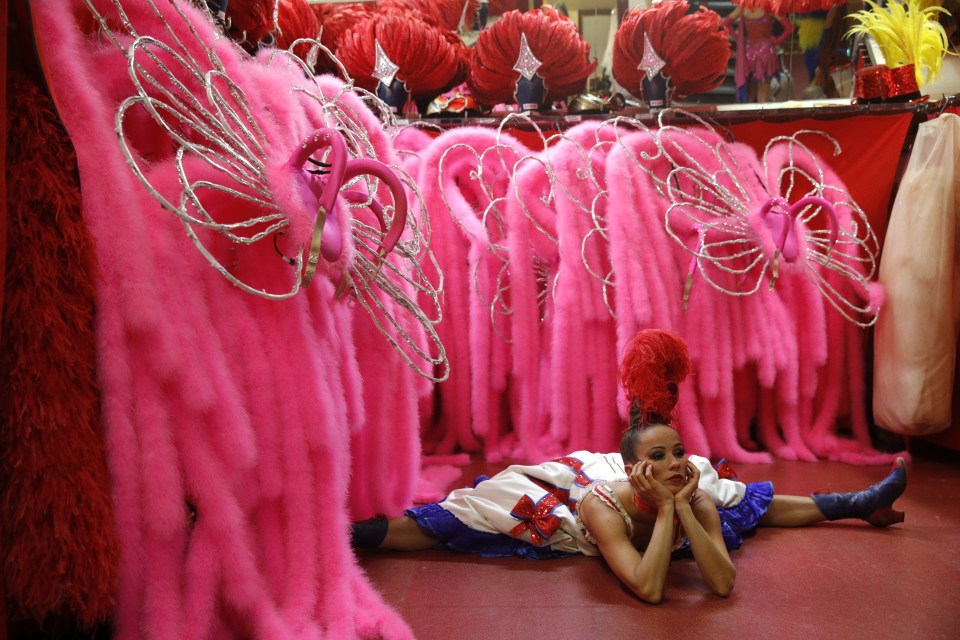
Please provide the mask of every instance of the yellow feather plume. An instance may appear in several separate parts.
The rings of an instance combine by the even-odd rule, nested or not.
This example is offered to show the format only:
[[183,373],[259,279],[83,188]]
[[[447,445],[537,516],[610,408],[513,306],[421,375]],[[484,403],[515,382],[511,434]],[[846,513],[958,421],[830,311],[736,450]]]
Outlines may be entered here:
[[852,34],[865,34],[874,38],[885,56],[888,67],[893,68],[914,63],[918,86],[921,87],[939,77],[943,58],[948,52],[949,42],[945,30],[938,21],[938,13],[951,14],[935,0],[888,0],[886,7],[881,7],[871,0],[864,1],[871,8],[858,11],[849,17],[859,22],[847,32],[848,36]]

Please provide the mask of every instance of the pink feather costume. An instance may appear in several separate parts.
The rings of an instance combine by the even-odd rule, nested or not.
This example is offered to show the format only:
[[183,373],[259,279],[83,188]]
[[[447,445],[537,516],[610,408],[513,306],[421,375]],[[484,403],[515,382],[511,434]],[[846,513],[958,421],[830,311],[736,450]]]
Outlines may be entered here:
[[518,441],[516,456],[531,459],[546,459],[563,453],[549,433],[552,408],[549,403],[550,396],[547,387],[551,380],[552,363],[549,357],[555,316],[553,289],[559,266],[559,257],[552,183],[546,170],[548,150],[526,156],[517,163],[506,201],[507,243],[510,265],[510,288],[512,373],[517,387],[517,413],[514,417],[514,428]]
[[769,460],[767,454],[752,454],[740,448],[735,439],[732,381],[727,390],[729,405],[725,408],[721,403],[723,373],[720,362],[731,363],[730,348],[725,360],[715,354],[722,344],[729,343],[729,324],[719,322],[725,297],[703,286],[691,298],[688,308],[683,307],[682,292],[689,262],[688,254],[671,242],[663,227],[663,216],[669,204],[656,186],[663,183],[671,168],[664,155],[657,157],[656,132],[641,132],[623,136],[621,144],[612,146],[607,164],[607,182],[610,194],[609,206],[611,257],[617,280],[618,341],[623,344],[641,328],[658,327],[676,330],[687,338],[695,373],[692,383],[680,396],[678,427],[688,449],[703,455],[725,456],[733,460]]
[[[794,139],[784,139],[770,144],[764,156],[765,179],[762,183],[752,177],[764,175],[754,153],[741,145],[698,144],[695,137],[662,129],[659,133],[662,148],[669,154],[674,165],[681,168],[696,167],[691,174],[680,172],[671,181],[697,175],[708,176],[715,186],[703,192],[695,183],[673,186],[675,203],[683,203],[675,195],[690,187],[695,187],[685,198],[707,204],[703,211],[708,213],[713,205],[701,199],[715,189],[731,189],[749,213],[750,234],[768,256],[775,256],[775,235],[785,228],[781,220],[789,220],[794,227],[788,239],[780,265],[779,288],[755,286],[748,295],[737,300],[746,336],[763,336],[764,351],[776,362],[776,382],[763,374],[764,366],[758,368],[762,388],[758,410],[760,441],[779,457],[815,460],[815,455],[806,445],[800,417],[801,399],[807,407],[816,389],[815,377],[810,376],[822,362],[823,347],[800,351],[799,345],[814,346],[831,332],[823,330],[833,322],[842,321],[846,344],[845,362],[834,362],[831,371],[842,370],[849,366],[860,370],[851,377],[861,392],[853,391],[853,397],[862,396],[862,349],[863,333],[854,323],[869,323],[876,312],[871,311],[874,295],[863,279],[859,280],[819,266],[820,257],[813,252],[813,241],[822,242],[823,232],[806,230],[805,223],[782,217],[765,217],[771,193],[793,198],[798,207],[810,199],[832,203],[838,214],[833,230],[840,242],[834,246],[832,260],[850,273],[866,268],[871,235],[862,217],[855,224],[852,217],[856,205],[849,204],[849,196],[831,172],[819,170],[821,163],[806,146]],[[700,388],[705,397],[721,401],[727,394],[724,388],[715,389],[710,381],[717,372],[722,384],[726,377],[717,365],[741,350],[725,351],[725,339],[716,341],[724,350],[713,365],[709,359],[697,367],[699,373],[707,372],[707,388],[700,379]],[[681,206],[666,217],[671,234],[686,234],[685,245],[697,242],[697,228],[675,214],[686,210]],[[738,247],[715,235],[723,230],[708,226],[708,237],[700,239],[699,252],[704,252],[707,245],[720,259],[727,247]],[[699,264],[700,272],[727,291],[739,290],[742,283],[724,282],[726,275],[706,262]],[[820,279],[827,281],[821,293],[848,318],[844,318],[827,305],[811,303]],[[865,463],[890,458],[872,453],[864,457],[844,456],[847,461]],[[737,314],[718,308],[712,318],[721,325]],[[843,393],[842,385],[827,385],[826,393],[832,399]],[[862,444],[866,435],[865,419],[853,426]],[[862,402],[853,401],[851,408],[855,417],[863,414]],[[763,276],[766,271],[743,271],[743,278]],[[805,179],[812,190],[798,195],[794,190],[802,191]],[[733,358],[734,368],[742,367],[746,362]],[[717,302],[729,309],[731,300]],[[751,327],[749,322],[764,319],[761,324]],[[749,379],[739,376],[740,384],[749,384]],[[703,318],[703,314],[691,313],[690,318]],[[809,416],[811,412],[805,409],[802,415]],[[704,225],[713,225],[708,217]]]
[[[442,375],[442,371],[434,371],[430,362],[418,358],[410,364],[397,357],[388,341],[384,339],[370,314],[358,304],[353,304],[352,340],[343,344],[353,351],[360,371],[363,417],[353,423],[351,450],[353,462],[350,501],[351,520],[358,520],[382,513],[395,516],[412,503],[420,488],[421,447],[419,429],[420,399],[429,395],[433,386],[426,376],[416,374],[413,365],[427,375]],[[402,169],[406,176],[411,175],[406,163],[401,162],[379,120],[369,110],[359,107],[359,100],[350,92],[341,98],[350,103],[356,117],[370,134],[370,142],[378,158],[390,166]],[[421,350],[430,354],[434,350],[421,326],[391,298],[382,301],[386,310],[374,312],[377,320],[396,343],[403,344],[405,337],[386,320],[385,312],[398,320],[404,331]],[[405,184],[408,203],[409,228],[421,228],[427,214],[411,178]],[[357,206],[353,211],[353,217],[374,228],[378,223],[368,206]],[[325,76],[318,79],[327,94],[334,95],[342,88],[338,81]],[[426,296],[419,302],[430,320],[439,321],[440,309],[430,309],[431,300]],[[398,282],[411,299],[418,299],[412,283]],[[401,270],[403,258],[392,252],[386,259]],[[400,242],[411,241],[411,231],[408,227]],[[348,352],[341,357],[349,362],[352,354]]]
[[[98,294],[98,339],[106,436],[122,554],[114,633],[119,638],[293,637],[412,637],[408,627],[375,593],[355,563],[347,541],[350,419],[361,413],[356,363],[343,355],[351,351],[349,307],[334,301],[332,277],[351,256],[348,243],[339,263],[323,268],[310,289],[286,300],[261,300],[232,286],[203,260],[175,220],[134,179],[117,144],[114,120],[119,102],[132,93],[125,59],[111,42],[83,35],[89,12],[81,3],[37,2],[33,6],[45,55],[58,61],[46,71],[62,114],[77,149],[86,218],[96,242],[102,277]],[[191,33],[211,45],[255,108],[273,162],[284,162],[298,143],[325,120],[318,108],[312,114],[288,89],[303,77],[245,60],[193,8],[159,4],[175,34],[202,60],[204,54]],[[180,189],[169,151],[150,137],[150,119],[142,118],[143,128],[134,133],[137,154],[152,157],[147,178],[160,194],[170,198]],[[274,268],[270,251],[237,252],[236,271],[267,287],[290,274],[282,261]],[[171,36],[146,3],[123,3],[129,22],[140,32],[166,38]],[[274,196],[289,216],[302,211],[297,195],[282,185],[282,174],[274,172]],[[308,239],[313,222],[291,217],[287,241]],[[211,243],[211,250],[226,261],[223,244]],[[99,4],[102,13],[112,15],[112,6]],[[204,168],[184,164],[202,176]]]
[[446,133],[420,151],[418,179],[426,210],[431,212],[431,239],[439,271],[443,275],[444,301],[444,318],[436,330],[446,348],[450,367],[450,377],[435,389],[435,393],[439,394],[439,415],[435,424],[428,424],[424,433],[424,450],[433,454],[451,454],[458,447],[471,451],[479,449],[479,444],[472,428],[471,404],[469,283],[470,277],[468,249],[456,220],[448,215],[436,168],[445,147],[437,141],[446,139]]
[[614,131],[598,122],[588,122],[572,128],[550,147],[548,156],[553,173],[557,220],[557,236],[560,261],[555,297],[554,331],[550,358],[554,365],[550,382],[551,434],[569,450],[588,448],[603,451],[616,450],[619,445],[621,421],[617,409],[618,387],[615,374],[618,363],[615,320],[603,297],[603,284],[597,276],[604,277],[611,271],[606,245],[594,231],[606,215],[605,186],[602,181],[607,157],[605,145],[614,142]]
[[[806,283],[806,287],[790,307],[790,311],[798,321],[798,340],[800,351],[809,357],[800,359],[800,389],[796,420],[800,435],[812,452],[818,456],[854,464],[889,464],[899,456],[910,458],[907,452],[885,453],[873,449],[866,412],[867,396],[864,386],[867,336],[861,325],[872,324],[883,294],[879,283],[862,284],[822,267],[816,267],[818,272],[836,294],[828,296],[817,291],[809,279],[798,277],[792,280]],[[819,177],[822,197],[834,206],[840,228],[852,237],[863,233],[863,221],[839,178],[832,169],[805,146],[787,142],[778,142],[770,145],[766,154],[768,183],[784,167],[795,166],[810,176]],[[872,278],[871,263],[863,250],[877,250],[869,241],[862,246],[835,246],[834,252],[852,254],[854,258],[844,262],[864,278]],[[853,439],[840,434],[844,416],[848,416]],[[788,274],[793,266],[786,263],[783,270]]]
[[433,221],[442,215],[450,218],[441,222],[442,228],[456,233],[446,241],[460,245],[467,241],[465,282],[453,283],[445,271],[445,282],[451,286],[450,292],[466,298],[468,313],[470,396],[470,412],[473,434],[482,439],[485,459],[498,462],[513,445],[510,439],[501,442],[501,433],[510,422],[511,389],[509,384],[510,322],[503,310],[506,302],[502,297],[510,282],[507,271],[503,201],[510,183],[510,174],[516,161],[529,151],[509,135],[490,129],[466,127],[449,131],[440,137],[424,152],[419,181],[430,202],[442,203],[442,208],[435,208]]

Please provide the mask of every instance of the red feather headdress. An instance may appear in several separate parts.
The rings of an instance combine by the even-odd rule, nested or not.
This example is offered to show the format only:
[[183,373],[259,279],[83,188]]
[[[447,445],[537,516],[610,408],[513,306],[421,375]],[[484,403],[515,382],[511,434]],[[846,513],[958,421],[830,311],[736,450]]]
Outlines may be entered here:
[[524,13],[510,10],[477,37],[467,81],[472,93],[481,104],[490,105],[512,102],[520,73],[514,69],[520,53],[521,35],[525,35],[531,51],[542,64],[536,72],[544,81],[546,92],[545,100],[549,102],[582,92],[585,87],[587,79],[597,66],[596,60],[589,60],[590,46],[581,36],[574,23],[551,7],[544,5],[541,9]]
[[469,28],[472,26],[474,18],[478,12],[480,4],[478,0],[418,0],[421,4],[428,3],[434,6],[440,21],[441,26],[451,31],[458,31],[462,22]]
[[778,16],[787,16],[791,14],[801,14],[816,11],[824,11],[836,6],[845,4],[845,0],[732,0],[732,3],[746,9],[759,9]]
[[[373,6],[368,3],[349,3],[345,4],[314,4],[310,5],[315,14],[322,29],[320,41],[330,52],[335,53],[342,35],[358,23],[368,19],[374,15]],[[317,64],[317,73],[327,72],[340,73],[339,67],[325,55],[320,55]]]
[[[279,29],[276,46],[281,49],[289,49],[290,45],[298,39],[314,39],[318,36],[320,27],[318,19],[306,0],[279,0],[278,19]],[[305,61],[312,45],[308,43],[301,43],[296,46],[293,53]]]
[[673,420],[673,411],[678,399],[679,386],[689,373],[690,364],[687,344],[683,338],[669,331],[653,329],[639,331],[628,343],[619,368],[619,381],[631,403],[636,403],[642,414],[642,422],[661,421],[668,424]]
[[410,14],[403,14],[391,11],[358,23],[341,37],[336,50],[336,55],[358,86],[374,92],[379,81],[373,74],[375,70],[377,43],[388,59],[399,67],[395,77],[404,83],[413,98],[427,97],[431,98],[461,81],[463,69],[462,55],[463,47],[458,47],[449,40],[442,30]]
[[687,96],[712,90],[722,83],[732,51],[720,17],[716,12],[702,6],[695,12],[687,14],[689,7],[687,0],[665,0],[646,9],[628,13],[616,32],[613,55],[613,76],[620,85],[635,96],[642,96],[642,81],[646,71],[641,68],[646,40],[664,63],[662,73],[673,82],[675,96]]
[[379,0],[376,5],[378,11],[400,11],[408,14],[415,13],[428,23],[448,31],[458,31],[462,20],[470,26],[479,9],[479,0]]

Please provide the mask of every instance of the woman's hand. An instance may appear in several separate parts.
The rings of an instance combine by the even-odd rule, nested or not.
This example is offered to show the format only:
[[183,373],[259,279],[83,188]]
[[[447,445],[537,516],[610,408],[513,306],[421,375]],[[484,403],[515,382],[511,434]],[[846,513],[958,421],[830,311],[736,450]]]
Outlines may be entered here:
[[659,511],[663,506],[672,505],[674,501],[674,495],[667,487],[653,477],[653,467],[649,461],[641,461],[633,465],[629,477],[629,481],[639,501],[655,506]]
[[676,503],[689,503],[697,489],[700,476],[700,469],[694,464],[687,459],[685,472],[686,482],[679,492],[675,496]]

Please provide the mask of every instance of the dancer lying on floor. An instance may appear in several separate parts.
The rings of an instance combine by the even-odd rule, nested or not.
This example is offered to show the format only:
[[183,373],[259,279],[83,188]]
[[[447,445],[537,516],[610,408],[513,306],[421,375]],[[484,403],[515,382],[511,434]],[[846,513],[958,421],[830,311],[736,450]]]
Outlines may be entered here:
[[489,556],[555,557],[573,554],[602,555],[619,579],[646,602],[659,603],[671,558],[692,555],[709,589],[724,597],[733,590],[736,572],[727,550],[739,548],[743,535],[757,527],[800,527],[828,520],[859,518],[881,528],[904,520],[902,512],[892,510],[892,503],[906,490],[906,469],[902,457],[885,480],[857,493],[815,494],[811,496],[774,495],[772,482],[743,483],[721,477],[705,458],[686,454],[677,431],[670,425],[680,386],[689,368],[686,344],[678,335],[650,329],[634,337],[620,366],[620,380],[630,400],[630,424],[621,441],[621,454],[579,451],[539,465],[513,465],[491,478],[452,492],[442,501],[408,509],[403,517],[390,520],[380,517],[353,524],[353,547],[404,550],[443,548]]

